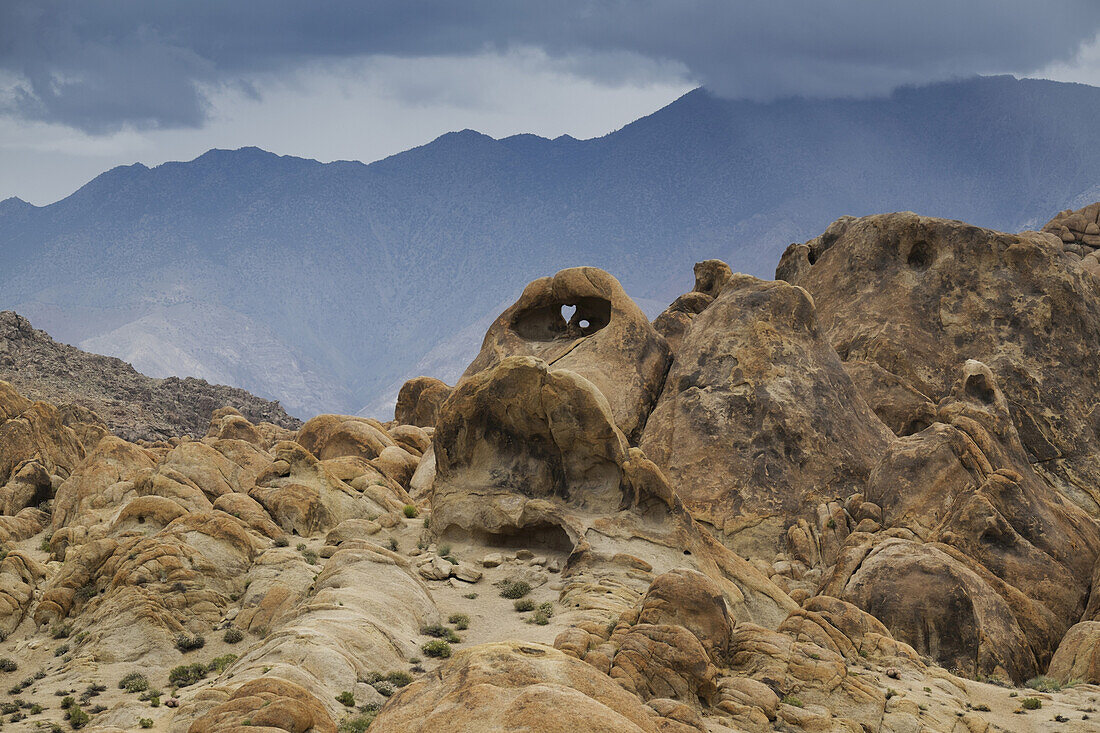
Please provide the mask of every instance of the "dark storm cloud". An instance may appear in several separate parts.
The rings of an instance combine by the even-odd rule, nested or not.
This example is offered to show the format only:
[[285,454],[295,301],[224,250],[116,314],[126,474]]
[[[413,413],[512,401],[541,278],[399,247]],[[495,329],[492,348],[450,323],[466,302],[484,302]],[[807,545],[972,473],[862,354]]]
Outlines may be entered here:
[[580,74],[612,82],[625,75],[623,59],[633,55],[682,64],[693,79],[724,95],[764,98],[794,94],[844,95],[886,92],[896,85],[978,73],[1028,73],[1069,58],[1100,30],[1100,3],[1095,0],[905,0],[681,0],[662,2],[611,0],[607,2],[488,0],[272,2],[232,2],[228,0],[131,0],[67,2],[4,0],[0,5],[0,69],[16,80],[16,88],[0,104],[8,115],[67,124],[92,132],[106,132],[128,123],[144,128],[201,126],[207,111],[202,89],[205,85],[246,84],[250,74],[285,71],[306,62],[373,54],[404,56],[465,55],[524,46],[539,47]]

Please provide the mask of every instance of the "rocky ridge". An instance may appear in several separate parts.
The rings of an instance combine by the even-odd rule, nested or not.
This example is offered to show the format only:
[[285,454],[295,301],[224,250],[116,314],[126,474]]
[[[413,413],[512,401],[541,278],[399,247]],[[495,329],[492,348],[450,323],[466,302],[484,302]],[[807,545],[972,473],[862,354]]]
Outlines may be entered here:
[[94,411],[114,434],[129,440],[158,440],[187,434],[198,435],[204,432],[214,411],[225,406],[232,406],[253,422],[271,422],[287,428],[296,428],[302,423],[285,412],[278,402],[262,399],[242,389],[209,383],[202,379],[169,377],[164,379],[149,378],[119,359],[90,353],[55,341],[44,331],[34,329],[28,321],[13,311],[1,311],[0,316],[0,378],[9,382],[29,398],[74,405]]
[[405,385],[393,421],[323,414],[292,430],[224,408],[214,412],[204,434],[135,444],[111,433],[86,410],[32,401],[0,381],[0,682],[11,686],[0,713],[14,725],[77,725],[89,714],[88,730],[231,731],[651,731],[655,733],[799,731],[897,732],[1096,731],[1100,697],[1100,522],[1094,348],[1100,323],[1100,280],[1073,244],[1048,232],[1000,233],[956,222],[903,213],[838,220],[819,238],[787,248],[773,282],[734,273],[718,260],[696,265],[696,284],[650,324],[612,276],[595,268],[573,268],[533,283],[491,326],[478,356],[454,387],[423,377]]

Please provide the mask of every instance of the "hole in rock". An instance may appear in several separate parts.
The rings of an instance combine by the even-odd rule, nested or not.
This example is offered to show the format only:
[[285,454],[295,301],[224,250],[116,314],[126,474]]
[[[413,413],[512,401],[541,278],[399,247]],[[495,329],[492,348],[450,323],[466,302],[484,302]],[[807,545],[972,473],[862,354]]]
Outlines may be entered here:
[[932,424],[927,419],[921,418],[916,418],[909,421],[902,429],[898,435],[901,437],[917,434],[930,426]]
[[930,244],[924,240],[920,240],[912,245],[907,256],[907,264],[914,269],[924,270],[931,266],[934,258],[934,251]]
[[522,338],[529,341],[548,341],[574,339],[593,334],[607,326],[611,316],[611,304],[609,300],[596,297],[583,297],[570,302],[561,302],[528,308],[517,313],[513,318],[512,329]]
[[965,391],[968,396],[986,404],[992,404],[995,399],[995,391],[984,375],[979,374],[969,376],[965,384]]
[[479,530],[469,531],[453,525],[447,528],[442,534],[443,538],[449,541],[469,541],[491,547],[529,549],[539,549],[570,554],[574,547],[574,543],[562,527],[552,524],[537,524],[518,528],[513,527],[494,532]]

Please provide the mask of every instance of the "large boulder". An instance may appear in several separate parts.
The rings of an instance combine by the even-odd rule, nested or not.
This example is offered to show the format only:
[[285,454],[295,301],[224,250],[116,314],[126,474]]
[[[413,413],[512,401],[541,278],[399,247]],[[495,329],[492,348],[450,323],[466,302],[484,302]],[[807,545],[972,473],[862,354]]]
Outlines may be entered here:
[[539,358],[555,368],[573,371],[593,383],[607,399],[618,427],[629,437],[633,437],[644,423],[660,391],[670,358],[669,347],[615,278],[602,270],[590,266],[568,269],[530,283],[515,304],[498,317],[487,332],[480,352],[463,375],[463,381],[493,366],[510,356],[530,356]]
[[1006,398],[988,366],[969,360],[948,396],[939,403],[933,425],[892,443],[868,482],[866,498],[880,509],[884,529],[874,534],[852,532],[822,591],[853,602],[879,618],[895,636],[947,666],[1021,681],[1043,671],[1063,634],[1085,612],[1095,562],[1100,552],[1100,528],[1081,508],[1069,501],[1032,470],[1012,419]]
[[[569,559],[563,574],[562,603],[606,617],[628,607],[644,593],[653,577],[677,568],[695,569],[709,576],[725,594],[735,617],[775,626],[795,604],[752,565],[717,542],[692,519],[658,468],[638,449],[629,447],[624,434],[616,425],[607,399],[592,383],[570,370],[552,370],[545,362],[531,357],[509,357],[494,367],[461,381],[443,407],[434,437],[437,471],[432,489],[431,533],[438,538],[483,544],[540,547]],[[622,594],[608,594],[611,578]]]
[[663,392],[646,425],[640,446],[665,473],[692,515],[727,533],[726,542],[743,554],[772,560],[790,524],[800,516],[811,516],[818,504],[860,492],[891,435],[865,403],[820,329],[813,301],[803,289],[780,282],[767,282],[745,275],[726,275],[705,280],[713,300],[691,320],[682,337]]
[[400,389],[395,406],[395,420],[398,424],[432,428],[436,422],[440,407],[452,391],[452,387],[435,378],[421,376],[406,381]]
[[[922,394],[935,404],[950,392],[959,364],[973,358],[986,364],[999,380],[1028,459],[1064,493],[1096,516],[1100,516],[1100,462],[1095,395],[1100,389],[1100,281],[1081,266],[1080,259],[1066,252],[1058,238],[1046,233],[1005,234],[954,221],[898,213],[837,220],[818,238],[788,247],[775,274],[812,293],[823,333],[845,362],[876,363],[903,391]],[[866,379],[876,373],[866,369],[854,374],[863,393],[870,399],[885,393]],[[921,431],[926,423],[918,419],[908,426],[898,421],[892,426],[905,432]]]
[[396,694],[371,726],[372,733],[489,733],[508,731],[540,731],[544,733],[563,733],[583,730],[593,733],[696,733],[699,729],[659,718],[652,709],[593,667],[553,648],[533,643],[499,642],[472,647],[457,654],[439,673],[416,681]]

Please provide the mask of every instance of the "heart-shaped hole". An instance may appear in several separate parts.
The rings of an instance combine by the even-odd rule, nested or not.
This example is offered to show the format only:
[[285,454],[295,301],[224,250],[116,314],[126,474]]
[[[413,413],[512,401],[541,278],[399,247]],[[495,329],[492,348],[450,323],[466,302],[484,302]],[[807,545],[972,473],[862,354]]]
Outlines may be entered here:
[[570,322],[577,309],[576,305],[563,305],[561,308],[561,314],[564,320],[568,323]]

